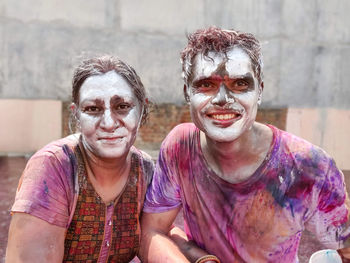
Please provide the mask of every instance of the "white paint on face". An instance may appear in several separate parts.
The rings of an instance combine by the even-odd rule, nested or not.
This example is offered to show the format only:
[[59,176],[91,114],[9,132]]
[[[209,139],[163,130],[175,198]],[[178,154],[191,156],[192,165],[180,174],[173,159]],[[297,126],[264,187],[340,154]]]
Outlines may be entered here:
[[189,85],[188,91],[190,100],[190,108],[192,120],[200,130],[204,132],[206,136],[215,141],[222,142],[230,142],[235,140],[252,127],[256,117],[258,104],[262,90],[255,75],[251,64],[251,60],[244,50],[238,47],[235,47],[227,53],[227,58],[223,53],[211,52],[208,53],[208,58],[199,53],[194,59],[194,65],[192,79]]
[[128,82],[121,76],[114,71],[110,71],[105,74],[87,78],[82,85],[79,94],[78,117],[84,146],[97,157],[110,159],[111,158],[119,158],[127,155],[136,138],[136,136],[141,120],[141,106]]

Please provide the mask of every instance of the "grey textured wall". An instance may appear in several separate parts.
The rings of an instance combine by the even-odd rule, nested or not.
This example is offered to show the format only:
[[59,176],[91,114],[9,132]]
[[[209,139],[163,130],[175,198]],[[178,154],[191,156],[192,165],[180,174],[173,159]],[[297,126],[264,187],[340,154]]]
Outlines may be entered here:
[[186,41],[185,34],[195,29],[212,25],[255,33],[262,43],[265,63],[265,87],[263,107],[330,107],[350,109],[350,94],[349,90],[350,74],[350,0],[344,0],[189,0],[184,1],[172,0],[0,0],[0,98],[21,98],[26,99],[37,98],[70,100],[70,84],[73,68],[82,57],[97,53],[112,53],[125,60],[135,67],[155,102],[183,103],[179,54]]

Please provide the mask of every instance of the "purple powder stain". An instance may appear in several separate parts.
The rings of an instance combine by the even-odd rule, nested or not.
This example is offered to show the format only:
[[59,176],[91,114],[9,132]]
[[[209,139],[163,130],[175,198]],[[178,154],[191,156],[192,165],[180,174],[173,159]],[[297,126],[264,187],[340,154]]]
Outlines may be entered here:
[[49,207],[49,202],[50,204],[48,197],[49,189],[46,181],[44,179],[43,184],[43,186],[39,191],[37,194],[38,196],[38,200],[40,200],[40,205],[47,208]]
[[47,184],[47,183],[44,179],[44,190],[45,194],[48,194],[49,190]]

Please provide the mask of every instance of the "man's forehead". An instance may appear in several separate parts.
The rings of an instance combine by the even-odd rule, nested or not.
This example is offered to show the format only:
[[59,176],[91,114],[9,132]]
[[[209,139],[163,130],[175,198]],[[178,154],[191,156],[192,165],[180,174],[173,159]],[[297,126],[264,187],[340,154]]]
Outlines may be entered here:
[[195,79],[198,77],[209,76],[216,72],[225,72],[229,75],[240,75],[245,74],[248,72],[253,72],[250,58],[246,52],[242,48],[238,47],[234,47],[227,52],[218,52],[210,51],[206,56],[202,53],[196,55],[194,61],[193,70],[193,78]]

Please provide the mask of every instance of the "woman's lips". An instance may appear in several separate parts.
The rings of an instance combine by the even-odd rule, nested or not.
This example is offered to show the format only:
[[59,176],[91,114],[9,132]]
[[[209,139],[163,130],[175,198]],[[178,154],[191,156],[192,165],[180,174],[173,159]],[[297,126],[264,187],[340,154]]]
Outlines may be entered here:
[[104,142],[109,143],[113,143],[119,141],[120,141],[124,138],[121,136],[117,136],[113,137],[99,137],[98,140]]

